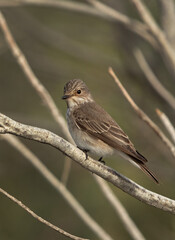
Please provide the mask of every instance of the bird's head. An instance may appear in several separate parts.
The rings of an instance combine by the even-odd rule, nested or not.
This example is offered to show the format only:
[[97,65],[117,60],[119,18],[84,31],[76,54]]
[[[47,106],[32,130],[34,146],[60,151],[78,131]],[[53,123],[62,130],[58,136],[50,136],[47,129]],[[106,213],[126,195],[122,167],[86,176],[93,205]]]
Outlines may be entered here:
[[87,102],[92,102],[93,100],[93,99],[89,90],[85,83],[82,80],[78,79],[72,79],[74,80],[70,80],[64,87],[64,94],[62,98],[62,99],[67,101],[68,107],[74,107]]

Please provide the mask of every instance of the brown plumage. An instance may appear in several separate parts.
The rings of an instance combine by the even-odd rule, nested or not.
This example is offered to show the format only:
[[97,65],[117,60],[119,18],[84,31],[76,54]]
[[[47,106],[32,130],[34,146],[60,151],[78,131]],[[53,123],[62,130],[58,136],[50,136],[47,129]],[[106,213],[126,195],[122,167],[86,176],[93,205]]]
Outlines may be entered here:
[[[158,183],[158,181],[152,172],[148,169],[146,165],[147,159],[138,152],[135,148],[133,144],[128,137],[120,127],[106,111],[94,101],[86,85],[80,80],[72,80],[64,87],[64,99],[66,98],[68,105],[67,119],[68,121],[69,129],[75,142],[81,149],[97,153],[98,154],[102,153],[105,154],[117,152],[123,156],[127,159],[132,161],[144,171],[147,175],[151,176],[156,183]],[[80,93],[77,92],[80,91]]]

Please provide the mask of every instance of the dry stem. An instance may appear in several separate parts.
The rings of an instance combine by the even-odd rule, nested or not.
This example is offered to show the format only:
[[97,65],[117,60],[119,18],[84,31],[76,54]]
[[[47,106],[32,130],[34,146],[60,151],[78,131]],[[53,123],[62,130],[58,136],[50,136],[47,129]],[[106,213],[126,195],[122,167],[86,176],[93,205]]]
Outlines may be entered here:
[[25,205],[19,200],[15,198],[15,197],[11,195],[1,188],[0,187],[0,192],[8,198],[17,204],[26,211],[32,216],[39,221],[49,227],[65,236],[66,236],[71,239],[78,240],[89,240],[87,239],[78,237],[71,234],[56,226],[39,216],[29,208]]
[[96,161],[89,157],[86,159],[84,152],[77,148],[73,145],[62,138],[51,132],[44,129],[34,127],[22,124],[17,122],[2,114],[0,114],[0,133],[4,134],[9,133],[29,139],[43,143],[47,144],[59,150],[79,164],[83,167],[110,182],[125,192],[129,194],[139,200],[149,205],[154,206],[170,213],[175,214],[175,201],[158,194],[150,191],[142,187],[131,180],[125,177],[114,170],[104,165],[97,161]]
[[[166,146],[167,146],[174,158],[175,156],[175,147],[171,141],[167,138],[161,130],[146,114],[139,108],[121,83],[111,67],[110,66],[109,71],[110,75],[112,76],[123,94],[137,114],[143,121],[147,123],[147,125],[152,128],[157,135],[158,135],[165,145]],[[174,160],[173,163],[174,165]]]
[[142,52],[138,49],[137,48],[134,52],[134,54],[138,64],[142,70],[145,75],[147,80],[149,81],[152,86],[161,97],[175,110],[175,98],[160,82],[151,69],[146,60]]
[[[27,75],[28,79],[37,92],[40,96],[46,103],[48,108],[49,108],[52,115],[63,130],[65,129],[64,133],[67,138],[72,142],[72,140],[67,130],[67,127],[64,119],[61,114],[56,108],[55,104],[50,95],[43,85],[42,84],[36,77],[33,72],[31,74]],[[20,52],[25,60],[24,64],[20,64],[20,66],[25,74],[28,68],[30,73],[30,67],[22,52],[17,45],[12,35],[2,14],[1,13],[0,23],[2,28],[8,44],[12,52],[12,53],[16,51]],[[94,224],[93,223],[92,221],[87,221],[88,217],[85,216],[88,214],[85,214],[74,207],[76,212],[81,215],[79,216],[85,219],[84,220],[87,224],[89,226],[93,229],[93,225],[95,228],[94,232],[101,232],[100,228]],[[65,161],[65,165],[62,177],[63,182],[65,183],[69,174],[70,166],[71,163],[69,159]],[[126,225],[130,222],[130,218],[129,220],[125,222],[126,228],[127,230],[131,229],[129,228],[131,227]],[[18,62],[18,56],[14,55],[14,56]],[[130,235],[135,239],[137,239],[135,235]],[[105,239],[104,235],[102,232],[103,235],[102,239]],[[139,232],[138,228],[135,232]],[[124,217],[120,216],[121,220],[122,219]],[[43,166],[39,165],[41,166],[41,170],[39,169],[41,171]],[[120,211],[118,211],[119,216],[120,215]],[[67,1],[68,5],[70,4]],[[64,193],[62,193],[63,195],[64,197]],[[140,233],[138,236],[142,234]],[[11,39],[10,41],[8,40]],[[52,100],[51,102],[49,101]],[[58,186],[58,181],[57,184]],[[75,201],[70,201],[73,202]]]
[[175,143],[175,129],[173,125],[170,121],[168,117],[167,117],[165,113],[162,112],[158,109],[156,109],[157,114],[160,118],[162,122],[166,128],[172,138],[172,139]]
[[32,152],[16,137],[12,135],[1,135],[4,140],[6,141],[23,155],[39,172],[56,190],[56,191],[60,193],[67,202],[72,208],[75,212],[84,222],[96,235],[102,239],[107,240],[112,240],[112,238],[105,231],[86,211],[83,207],[76,199],[71,193],[56,177],[40,160],[36,155]]

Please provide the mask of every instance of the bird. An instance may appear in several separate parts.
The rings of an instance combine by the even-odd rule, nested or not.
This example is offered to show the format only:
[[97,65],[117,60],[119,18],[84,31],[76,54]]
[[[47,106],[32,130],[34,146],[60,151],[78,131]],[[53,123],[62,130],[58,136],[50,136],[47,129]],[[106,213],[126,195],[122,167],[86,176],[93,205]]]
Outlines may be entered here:
[[108,155],[118,154],[123,158],[128,160],[144,172],[153,179],[155,183],[160,183],[155,176],[148,168],[146,165],[147,159],[143,155],[138,152],[131,141],[127,135],[110,115],[98,104],[96,102],[92,96],[86,84],[82,80],[78,79],[73,79],[65,84],[64,89],[64,94],[61,98],[66,101],[67,105],[67,110],[66,117],[68,125],[69,130],[72,137],[78,148],[85,152],[87,158],[89,153],[94,154],[100,157],[99,161],[103,162],[102,158]]

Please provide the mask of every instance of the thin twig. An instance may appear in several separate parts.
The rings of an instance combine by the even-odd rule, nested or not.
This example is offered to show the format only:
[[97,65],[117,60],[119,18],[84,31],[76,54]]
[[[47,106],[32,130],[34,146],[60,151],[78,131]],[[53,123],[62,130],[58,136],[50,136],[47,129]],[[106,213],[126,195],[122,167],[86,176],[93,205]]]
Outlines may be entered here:
[[170,121],[168,117],[167,117],[165,113],[162,112],[158,109],[156,109],[157,114],[160,118],[162,122],[166,128],[170,135],[173,141],[175,142],[175,129],[173,125]]
[[66,157],[65,156],[65,161],[63,169],[61,178],[61,182],[66,186],[68,181],[71,168],[71,162],[70,158]]
[[163,52],[171,67],[173,74],[175,74],[175,53],[173,48],[167,39],[164,33],[160,28],[153,18],[149,11],[141,0],[130,0],[135,6],[140,16],[147,25],[149,28],[152,34],[160,45],[161,52]]
[[91,1],[91,4],[95,5],[93,7],[87,4],[73,1],[63,0],[56,1],[52,0],[12,0],[6,0],[0,2],[0,6],[5,7],[14,7],[22,5],[29,5],[48,6],[61,8],[72,11],[76,11],[87,14],[93,15],[110,20],[119,22],[120,23],[127,27],[130,31],[132,31],[136,33],[151,44],[153,46],[157,49],[157,43],[153,37],[152,37],[147,28],[144,24],[136,20],[132,20],[127,16],[115,10],[112,12],[110,7],[106,6],[106,9],[101,7],[102,3],[96,4],[96,2]]
[[72,1],[66,0],[0,0],[0,7],[15,7],[23,5],[27,5],[44,6],[62,8],[68,10],[80,12],[89,14],[97,16],[101,16],[102,14],[100,12],[88,5],[83,3]]
[[165,211],[175,214],[175,201],[171,199],[150,191],[137,184],[131,180],[125,177],[109,167],[104,165],[98,161],[94,160],[88,156],[87,160],[85,153],[64,139],[53,133],[47,130],[27,125],[17,122],[2,114],[0,114],[0,133],[3,134],[8,133],[19,136],[42,143],[47,144],[59,150],[71,158],[76,162],[89,171],[94,173],[108,181],[130,195],[139,200],[145,203]]
[[38,94],[46,105],[48,109],[51,113],[54,119],[58,124],[62,126],[61,130],[63,132],[70,142],[73,142],[64,119],[56,106],[56,105],[51,96],[45,87],[41,83],[32,70],[27,60],[22,52],[16,43],[9,29],[5,19],[2,13],[0,11],[0,26],[3,31],[6,40],[11,51],[19,65],[29,81],[37,92]]
[[135,49],[134,54],[134,55],[136,59],[138,64],[142,70],[146,77],[146,78],[159,95],[175,110],[175,98],[160,82],[151,69],[146,60],[143,54],[139,49]]
[[122,204],[119,200],[114,194],[113,192],[105,181],[101,178],[95,175],[96,180],[104,195],[108,200],[111,204],[115,211],[116,212],[123,223],[124,226],[129,233],[131,237],[135,240],[145,240],[145,238],[133,221],[130,217],[126,210]]
[[78,240],[89,240],[87,239],[78,237],[71,234],[56,226],[44,219],[31,210],[30,208],[25,205],[19,200],[15,198],[15,197],[11,195],[1,188],[0,187],[0,192],[8,198],[14,202],[26,211],[32,216],[39,221],[49,227],[65,236],[71,239]]
[[[113,78],[122,92],[125,97],[131,105],[132,107],[140,118],[145,122],[146,122],[149,127],[154,130],[154,132],[158,135],[165,145],[165,147],[166,145],[172,154],[174,158],[175,156],[175,147],[171,141],[167,138],[161,130],[146,114],[139,108],[123,86],[118,78],[111,67],[109,67],[109,72],[110,74]],[[174,160],[173,163],[174,164],[175,164]]]
[[96,235],[102,239],[108,240],[112,240],[112,238],[106,233],[104,229],[100,227],[100,226],[86,211],[83,207],[70,192],[55,176],[40,160],[37,156],[28,149],[19,139],[14,136],[10,135],[1,135],[4,140],[6,141],[23,155],[26,159],[32,163],[32,164],[41,174],[63,197],[72,208],[75,212],[84,222]]
[[[63,183],[65,183],[65,182],[68,177],[70,170],[70,164],[71,164],[70,160],[66,160],[64,169],[62,177]],[[7,25],[5,21],[4,25],[5,23],[5,29],[4,27],[5,31],[7,28],[6,36],[7,36],[11,35],[9,36],[13,39],[13,43],[14,43],[16,44],[13,44],[12,46],[11,41],[7,41],[8,45],[9,45],[11,50],[13,51],[15,50],[15,46],[17,46],[18,50],[19,48],[16,43],[15,42],[15,41],[12,36],[12,35],[9,30]],[[36,89],[39,94],[38,88],[39,90],[38,86],[39,86],[42,86],[41,90],[44,89],[44,85],[43,87],[42,85],[38,80],[35,85],[34,83],[33,85]],[[60,119],[64,120],[62,121],[56,122],[62,127],[60,128],[64,128],[66,124],[64,119],[63,117]],[[51,112],[56,112],[52,110],[52,108],[53,104],[48,104],[48,108],[51,108]],[[67,135],[66,131],[64,132],[70,141],[69,136],[69,135],[67,136],[66,133]],[[33,80],[29,78],[30,82],[33,82]],[[65,123],[62,126],[63,121]],[[45,97],[44,93],[43,96],[44,97]],[[80,212],[82,211],[78,211],[78,213]],[[38,85],[38,81],[39,83],[39,85]],[[25,72],[24,69],[23,71]],[[47,103],[47,98],[46,101]],[[60,112],[59,114],[61,115]],[[53,117],[55,116],[54,114]],[[13,48],[14,50],[12,50]],[[20,51],[21,53],[21,50]],[[22,67],[23,69],[23,66]],[[127,222],[126,223],[127,225]]]
[[150,34],[146,25],[142,23],[137,20],[134,20],[116,10],[117,9],[112,8],[101,2],[96,0],[86,0],[89,2],[100,12],[119,22],[129,29],[129,30],[134,32],[140,36],[145,39],[152,45],[156,48],[158,47],[157,44],[157,43],[153,37]]
[[175,4],[174,0],[159,0],[160,5],[161,9],[161,14],[160,14],[162,26],[165,33],[167,37],[173,46],[174,48],[175,46],[175,30],[174,26],[175,18]]
[[[36,76],[32,70],[28,62],[20,48],[19,48],[12,35],[4,17],[2,13],[0,11],[0,27],[2,28],[5,38],[10,49],[16,60],[30,83],[36,91],[37,93],[40,97],[42,101],[43,101],[50,112],[53,118],[60,127],[63,133],[69,141],[69,142],[74,143],[72,138],[68,130],[68,128],[64,118],[57,107],[53,99],[48,91]],[[71,160],[67,158],[66,163],[67,169],[64,167],[65,172],[66,170],[67,180],[68,178],[71,167]],[[65,173],[62,174],[65,175]]]
[[100,17],[107,18],[111,20],[119,22],[124,25],[130,30],[136,33],[144,39],[148,41],[154,48],[158,49],[163,52],[167,59],[171,67],[171,69],[174,74],[175,64],[175,57],[173,53],[173,49],[167,40],[164,34],[155,22],[151,15],[150,15],[148,11],[141,1],[137,0],[132,0],[136,7],[139,13],[153,34],[151,35],[146,26],[142,23],[136,20],[134,20],[116,10],[112,13],[111,8],[98,1],[94,0],[87,0],[97,8],[93,8],[86,4],[77,2],[69,1],[64,1],[58,0],[60,1],[46,0],[18,0],[10,1],[6,0],[1,2],[0,6],[6,7],[24,5],[37,5],[52,6],[62,8],[73,11],[78,11],[84,13],[92,14]]

